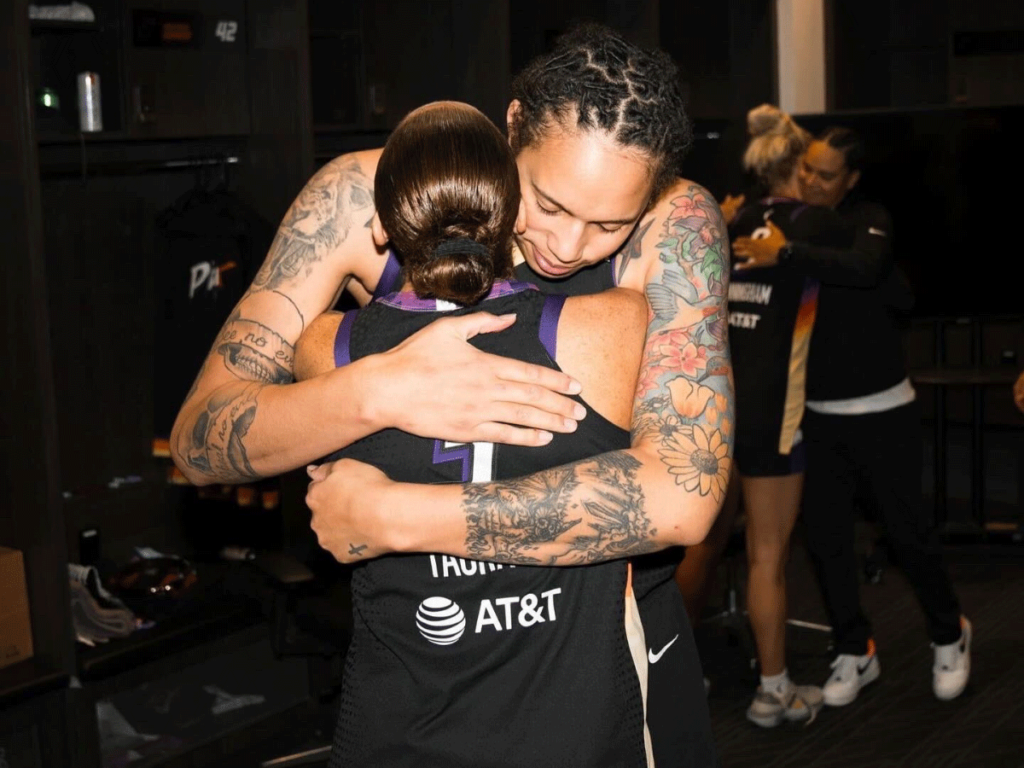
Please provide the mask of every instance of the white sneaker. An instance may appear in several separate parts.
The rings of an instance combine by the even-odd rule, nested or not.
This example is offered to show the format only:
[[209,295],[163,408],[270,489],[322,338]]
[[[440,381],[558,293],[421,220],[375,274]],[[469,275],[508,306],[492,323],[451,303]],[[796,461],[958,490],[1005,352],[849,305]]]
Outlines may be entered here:
[[824,703],[829,706],[844,706],[854,702],[861,688],[876,680],[880,674],[880,664],[877,657],[874,640],[868,639],[868,653],[864,655],[839,654],[832,663],[833,673],[823,687]]
[[782,695],[764,691],[760,685],[747,713],[748,720],[764,728],[773,728],[784,721],[812,723],[823,705],[821,689],[814,686],[799,686],[791,684],[787,693]]
[[972,625],[965,617],[961,617],[962,634],[960,640],[947,645],[932,646],[934,650],[933,681],[933,690],[936,697],[941,700],[951,700],[959,696],[964,690],[969,680],[971,660],[970,652],[972,637]]

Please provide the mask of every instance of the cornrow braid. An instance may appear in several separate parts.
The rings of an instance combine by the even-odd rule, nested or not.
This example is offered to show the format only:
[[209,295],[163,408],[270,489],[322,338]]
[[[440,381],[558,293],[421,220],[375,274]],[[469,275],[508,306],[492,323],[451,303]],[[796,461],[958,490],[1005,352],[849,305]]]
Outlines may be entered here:
[[662,51],[642,49],[628,42],[611,29],[597,24],[588,23],[579,26],[559,38],[553,51],[535,59],[512,81],[512,97],[520,103],[509,132],[513,148],[516,152],[541,140],[553,124],[607,132],[622,146],[639,149],[650,157],[654,179],[652,202],[679,176],[682,161],[692,143],[692,132],[679,85],[678,69],[670,57]]

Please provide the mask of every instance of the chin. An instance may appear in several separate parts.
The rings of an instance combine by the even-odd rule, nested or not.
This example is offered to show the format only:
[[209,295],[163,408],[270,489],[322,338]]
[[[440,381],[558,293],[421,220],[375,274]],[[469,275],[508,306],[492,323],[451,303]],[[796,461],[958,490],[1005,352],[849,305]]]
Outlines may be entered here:
[[577,266],[567,269],[558,269],[553,266],[549,267],[551,260],[547,259],[539,254],[533,245],[530,243],[524,251],[524,259],[531,270],[538,275],[550,280],[554,280],[565,279],[579,271],[581,267]]

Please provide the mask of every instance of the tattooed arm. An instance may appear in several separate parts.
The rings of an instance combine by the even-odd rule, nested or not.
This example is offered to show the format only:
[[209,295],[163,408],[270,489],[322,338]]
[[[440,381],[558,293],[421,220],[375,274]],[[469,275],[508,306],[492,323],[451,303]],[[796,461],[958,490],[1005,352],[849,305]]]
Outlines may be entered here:
[[[359,408],[358,370],[336,372],[319,380],[292,386],[294,346],[305,325],[335,302],[347,280],[364,270],[355,254],[367,254],[383,266],[383,258],[374,247],[367,224],[373,213],[372,181],[377,152],[341,156],[325,166],[309,181],[284,216],[265,262],[221,329],[177,417],[171,436],[171,454],[181,471],[195,484],[248,481],[290,469],[374,429]],[[310,440],[309,424],[330,421],[331,440]],[[324,405],[337,387],[352,393],[351,399]]]
[[[438,321],[388,353],[373,356],[294,384],[295,348],[301,333],[334,304],[345,286],[364,301],[375,287],[385,264],[383,243],[375,243],[369,224],[374,211],[372,181],[380,151],[373,150],[340,157],[328,164],[310,180],[286,213],[262,268],[222,328],[177,417],[171,436],[171,454],[180,470],[195,484],[244,482],[297,468],[388,426],[457,441],[486,440],[524,445],[543,445],[554,431],[569,431],[575,424],[566,422],[576,404],[559,393],[578,392],[578,385],[560,372],[483,353],[465,342],[475,334],[502,330],[514,320],[482,313]],[[332,343],[322,332],[315,337],[328,344],[326,354],[333,361]]]
[[650,308],[644,355],[633,407],[631,447],[518,479],[476,484],[436,486],[394,483],[372,468],[349,460],[314,469],[307,501],[313,513],[313,526],[323,546],[346,563],[390,551],[427,551],[524,564],[569,565],[627,556],[702,540],[719,510],[731,472],[733,423],[731,369],[727,340],[725,299],[728,279],[726,230],[714,199],[701,187],[682,181],[641,222],[619,258],[620,285],[644,290]]

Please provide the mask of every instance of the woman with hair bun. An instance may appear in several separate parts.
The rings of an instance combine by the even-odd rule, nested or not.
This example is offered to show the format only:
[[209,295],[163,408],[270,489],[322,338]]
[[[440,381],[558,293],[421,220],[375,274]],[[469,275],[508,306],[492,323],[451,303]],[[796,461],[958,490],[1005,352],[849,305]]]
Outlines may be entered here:
[[[352,573],[354,623],[331,766],[637,766],[649,766],[650,747],[645,720],[646,654],[626,559],[558,568],[519,566],[432,554],[376,556],[371,547]],[[480,349],[567,372],[584,383],[590,415],[573,434],[558,435],[545,447],[529,448],[488,443],[452,444],[391,429],[372,435],[328,457],[398,481],[445,484],[515,477],[629,446],[629,422],[647,315],[643,297],[621,289],[584,297],[545,296],[532,285],[513,281],[512,237],[519,207],[518,173],[509,143],[486,117],[468,105],[442,101],[411,112],[389,137],[376,171],[374,237],[391,243],[402,266],[401,288],[361,309],[331,316],[337,365],[391,350],[439,316],[456,316],[481,309],[518,318],[508,330],[473,338]],[[430,529],[429,486],[408,502],[419,527]],[[316,374],[300,342],[297,365],[304,375]],[[600,511],[573,514],[600,528]],[[511,518],[528,513],[512,503],[506,514]],[[622,483],[628,483],[628,466],[617,468]]]
[[786,594],[785,571],[791,535],[798,516],[806,462],[800,427],[804,411],[808,350],[816,312],[818,282],[783,263],[765,269],[746,262],[744,238],[759,239],[767,236],[773,224],[792,239],[839,247],[849,244],[853,234],[831,210],[805,205],[800,199],[798,177],[800,161],[812,137],[788,115],[773,105],[764,104],[748,112],[749,141],[742,163],[768,190],[768,196],[741,207],[728,229],[734,244],[732,277],[729,290],[729,335],[733,358],[736,393],[736,466],[740,490],[733,489],[711,535],[701,545],[690,550],[677,571],[677,580],[690,601],[704,592],[706,576],[728,537],[740,494],[746,516],[746,543],[748,566],[747,609],[757,649],[762,682],[747,712],[748,719],[761,727],[774,727],[785,721],[809,721],[823,705],[821,688],[793,684],[785,663]]
[[[373,552],[427,552],[523,565],[540,561],[557,567],[630,558],[650,668],[647,720],[658,768],[715,765],[710,723],[691,626],[672,576],[680,554],[668,550],[703,539],[721,506],[732,465],[732,382],[726,319],[728,244],[719,209],[705,188],[678,175],[692,139],[677,67],[665,52],[639,47],[609,28],[587,24],[569,31],[514,78],[505,125],[519,174],[520,218],[515,230],[516,276],[547,293],[580,297],[619,287],[648,299],[641,381],[634,391],[631,437],[628,447],[520,477],[460,485],[393,484],[394,504],[380,475],[367,479],[359,462],[331,462],[314,470],[306,500],[320,544],[341,562],[355,562]],[[489,312],[449,313],[393,348],[334,369],[333,335],[321,333],[317,355],[329,362],[323,375],[294,383],[296,342],[318,327],[343,290],[362,305],[395,291],[401,267],[366,225],[374,213],[374,178],[382,150],[368,149],[336,157],[312,176],[285,214],[263,266],[223,328],[221,339],[238,339],[252,365],[239,366],[231,344],[215,343],[175,423],[170,450],[177,466],[196,484],[227,483],[288,471],[385,429],[452,441],[540,447],[592,418],[574,397],[582,383],[550,367],[483,352],[467,339],[508,328],[514,319]],[[615,337],[591,353],[598,358],[625,342]],[[591,401],[603,380],[582,390]],[[432,525],[421,525],[428,498]]]

